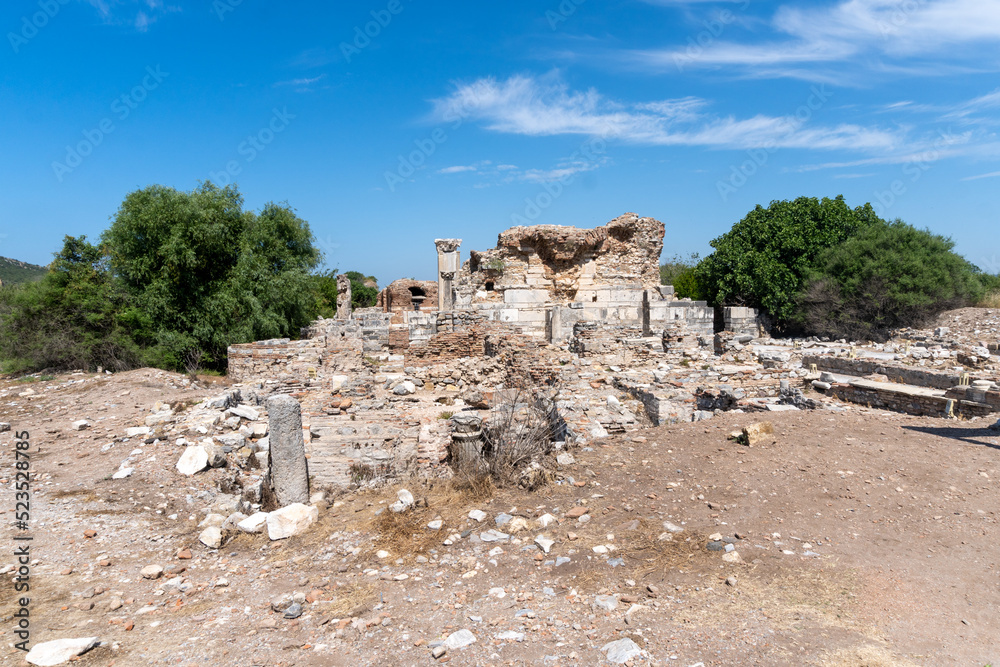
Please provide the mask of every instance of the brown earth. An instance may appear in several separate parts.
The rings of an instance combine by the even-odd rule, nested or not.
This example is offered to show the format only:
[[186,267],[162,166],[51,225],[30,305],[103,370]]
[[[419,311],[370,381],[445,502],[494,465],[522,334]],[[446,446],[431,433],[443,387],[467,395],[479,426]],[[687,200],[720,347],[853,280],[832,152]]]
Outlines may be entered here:
[[[450,482],[410,480],[406,485],[423,504],[406,515],[375,514],[395,498],[395,488],[342,496],[321,512],[320,524],[304,535],[273,544],[264,536],[240,535],[217,552],[200,545],[197,524],[211,505],[224,469],[182,479],[173,469],[181,449],[172,443],[116,442],[127,426],[139,425],[157,400],[173,404],[210,396],[212,390],[185,388],[181,376],[154,370],[108,376],[74,375],[28,384],[10,380],[0,383],[0,418],[14,429],[0,435],[0,513],[3,517],[1,568],[13,563],[14,528],[14,432],[30,431],[33,484],[31,504],[31,642],[98,635],[103,644],[79,659],[78,665],[426,665],[444,661],[465,665],[608,665],[599,648],[627,636],[649,653],[632,664],[692,665],[1000,665],[1000,593],[996,550],[1000,433],[986,429],[993,419],[967,422],[917,418],[863,409],[773,414],[774,434],[752,448],[727,440],[729,433],[757,420],[753,415],[726,413],[711,420],[610,437],[591,451],[572,450],[577,463],[558,469],[558,480],[535,492],[462,488]],[[560,524],[517,534],[514,542],[441,544],[453,532],[487,530],[502,511],[532,520],[550,512]],[[6,573],[0,603],[0,664],[25,664],[15,648],[13,573]],[[462,628],[471,630],[478,642],[435,661],[427,644]],[[293,591],[311,594],[302,617],[289,621],[270,609],[270,600]],[[187,591],[142,578],[138,570],[150,564],[181,567]],[[733,538],[743,563],[728,563],[705,546],[713,532]],[[143,449],[131,479],[109,479],[133,449]],[[621,596],[616,611],[594,610],[595,596],[605,593]],[[548,557],[531,545],[542,532],[556,541]],[[672,541],[660,541],[665,520],[685,527]],[[586,507],[589,522],[564,516],[573,507]],[[521,642],[493,638],[506,630],[525,634]],[[480,525],[465,517],[474,508],[490,516]],[[446,523],[438,533],[423,526],[438,516]],[[90,419],[91,429],[71,432],[70,423]],[[593,552],[595,546],[615,547],[606,557]],[[187,547],[194,558],[176,558]]]

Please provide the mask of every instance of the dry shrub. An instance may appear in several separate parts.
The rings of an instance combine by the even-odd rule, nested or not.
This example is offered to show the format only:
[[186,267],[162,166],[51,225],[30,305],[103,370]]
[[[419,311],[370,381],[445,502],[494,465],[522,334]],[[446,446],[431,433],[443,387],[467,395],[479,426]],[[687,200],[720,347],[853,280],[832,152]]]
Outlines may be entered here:
[[474,443],[468,443],[457,460],[453,461],[458,477],[470,480],[489,478],[496,487],[518,486],[531,490],[542,487],[550,477],[539,463],[552,450],[554,441],[564,427],[551,398],[552,390],[519,386],[496,391],[489,416],[483,423],[481,440]]
[[484,503],[492,499],[496,493],[497,489],[493,478],[486,474],[472,470],[464,469],[457,472],[455,476],[450,482],[450,487],[459,497],[460,504],[477,504]]
[[1000,308],[1000,291],[994,291],[987,294],[978,305],[980,308]]
[[660,540],[659,536],[665,532],[662,527],[646,519],[640,519],[638,529],[616,534],[619,545],[620,554],[628,561],[633,563],[638,577],[642,578],[652,574],[695,564],[710,557],[704,547],[704,541],[693,535],[690,541],[682,534],[674,534],[671,539]]

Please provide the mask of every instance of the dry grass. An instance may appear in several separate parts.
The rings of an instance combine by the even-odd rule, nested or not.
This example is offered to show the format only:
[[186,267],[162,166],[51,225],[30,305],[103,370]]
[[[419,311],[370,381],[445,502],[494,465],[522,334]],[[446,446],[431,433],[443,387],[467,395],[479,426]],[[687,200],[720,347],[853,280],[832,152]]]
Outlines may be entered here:
[[978,305],[978,307],[987,308],[1000,308],[1000,291],[995,291],[986,295]]
[[891,652],[884,648],[873,646],[866,646],[845,649],[825,655],[815,663],[819,667],[916,667],[915,663],[895,657]]
[[[371,520],[369,528],[374,536],[374,548],[387,550],[394,558],[411,559],[418,555],[425,554],[431,549],[440,547],[444,539],[466,521],[466,514],[470,508],[481,506],[495,497],[497,489],[492,478],[484,474],[463,473],[448,481],[425,480],[425,488],[418,490],[413,485],[409,486],[418,500],[417,505],[401,513],[395,513],[386,508]],[[427,523],[439,517],[444,523],[444,527],[437,531],[427,528]],[[396,489],[384,498],[387,505],[396,499]]]
[[323,610],[336,618],[354,617],[362,615],[371,610],[379,593],[376,586],[373,582],[357,582],[336,589],[334,600],[323,604]]
[[763,577],[748,565],[741,570],[727,571],[726,575],[737,574],[738,586],[730,590],[726,598],[691,612],[692,617],[705,624],[722,626],[729,622],[734,614],[756,615],[763,616],[776,631],[797,631],[809,627],[836,627],[859,633],[875,641],[881,641],[877,627],[869,626],[857,618],[858,603],[852,591],[856,588],[855,575],[849,571],[820,569],[784,569]]
[[78,498],[80,502],[89,502],[98,500],[98,498],[92,489],[69,489],[65,490],[57,490],[51,493],[52,498],[56,499],[69,498]]
[[461,504],[478,504],[487,502],[495,496],[497,491],[495,483],[490,476],[469,471],[460,471],[450,482],[450,487],[456,496],[455,500]]
[[664,532],[663,528],[646,519],[639,519],[639,526],[636,530],[617,535],[620,555],[625,558],[627,564],[632,564],[635,576],[640,579],[645,579],[651,575],[685,567],[691,567],[708,559],[708,553],[704,548],[703,541],[696,536],[691,536],[691,542],[685,537],[674,536],[673,540],[660,540],[658,536]]
[[427,509],[411,508],[404,512],[396,513],[386,509],[371,520],[370,528],[375,536],[374,543],[375,550],[385,550],[395,558],[409,559],[426,553],[431,549],[439,546],[446,536],[446,530],[434,531],[427,528],[427,523],[434,519],[435,513]]

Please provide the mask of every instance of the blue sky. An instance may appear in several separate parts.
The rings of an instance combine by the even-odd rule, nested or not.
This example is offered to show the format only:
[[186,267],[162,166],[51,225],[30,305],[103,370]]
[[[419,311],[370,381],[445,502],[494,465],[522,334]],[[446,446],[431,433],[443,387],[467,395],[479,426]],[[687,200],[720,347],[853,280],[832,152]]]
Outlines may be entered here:
[[1000,272],[1000,0],[852,0],[800,3],[749,1],[587,0],[487,3],[380,0],[346,3],[246,0],[9,0],[0,10],[0,148],[0,255],[46,265],[66,234],[98,237],[128,192],[155,183],[189,191],[202,180],[236,181],[253,209],[269,201],[288,201],[311,225],[331,267],[375,274],[382,285],[399,277],[433,278],[436,262],[433,238],[463,238],[462,252],[493,247],[498,233],[516,224],[600,225],[629,210],[666,223],[665,256],[701,252],[757,204],[800,196],[844,196],[852,207],[871,201],[880,213],[955,238],[958,251],[990,272]]

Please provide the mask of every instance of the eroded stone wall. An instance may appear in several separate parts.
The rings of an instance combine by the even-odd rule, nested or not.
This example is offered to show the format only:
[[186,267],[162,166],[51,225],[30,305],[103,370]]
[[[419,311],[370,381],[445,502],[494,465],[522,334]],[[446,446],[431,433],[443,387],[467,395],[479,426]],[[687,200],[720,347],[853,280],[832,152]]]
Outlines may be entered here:
[[533,292],[517,295],[520,301],[567,304],[573,302],[601,303],[616,302],[622,297],[614,291],[656,289],[659,285],[659,259],[663,246],[664,224],[656,220],[628,213],[603,226],[592,229],[550,225],[513,228],[499,234],[497,248],[483,252],[472,251],[470,260],[463,266],[456,290],[471,303],[516,303],[505,294],[510,290]]

